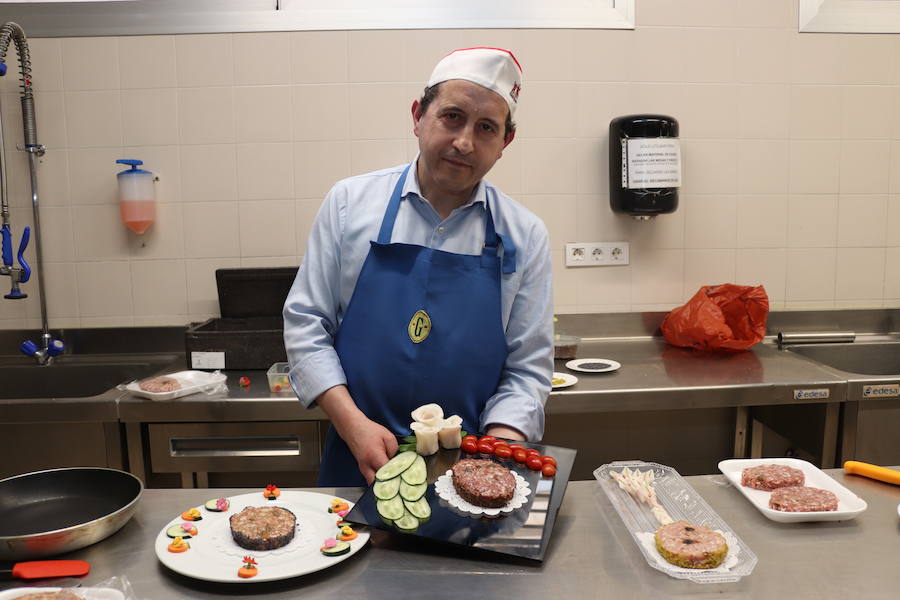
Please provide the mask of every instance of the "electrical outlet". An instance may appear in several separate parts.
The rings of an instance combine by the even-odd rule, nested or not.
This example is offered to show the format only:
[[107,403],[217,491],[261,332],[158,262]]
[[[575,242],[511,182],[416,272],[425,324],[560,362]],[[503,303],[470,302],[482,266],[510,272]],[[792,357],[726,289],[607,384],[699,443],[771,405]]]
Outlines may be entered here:
[[566,244],[566,266],[579,267],[629,265],[629,242],[590,242],[588,243],[572,243]]

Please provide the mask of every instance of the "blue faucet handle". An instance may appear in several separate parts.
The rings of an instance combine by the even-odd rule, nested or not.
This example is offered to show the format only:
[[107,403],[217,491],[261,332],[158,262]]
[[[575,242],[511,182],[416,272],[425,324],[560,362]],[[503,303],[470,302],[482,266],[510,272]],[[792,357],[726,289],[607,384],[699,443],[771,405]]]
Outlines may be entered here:
[[57,339],[52,339],[49,344],[48,349],[48,356],[53,357],[57,356],[63,353],[65,349],[65,345],[61,340]]
[[31,268],[24,258],[24,253],[30,239],[30,227],[26,226],[23,231],[17,255],[18,262],[22,268],[23,273],[19,280],[20,283],[26,283],[30,278],[31,272]]
[[0,62],[0,76],[4,76],[6,74],[7,70],[7,66],[5,62]]
[[25,340],[20,346],[20,351],[24,354],[28,356],[35,356],[39,349],[38,345],[34,342],[30,340]]
[[4,224],[0,229],[0,236],[2,236],[2,260],[4,265],[8,266],[12,266],[13,262],[12,247],[12,236],[10,228],[8,224]]

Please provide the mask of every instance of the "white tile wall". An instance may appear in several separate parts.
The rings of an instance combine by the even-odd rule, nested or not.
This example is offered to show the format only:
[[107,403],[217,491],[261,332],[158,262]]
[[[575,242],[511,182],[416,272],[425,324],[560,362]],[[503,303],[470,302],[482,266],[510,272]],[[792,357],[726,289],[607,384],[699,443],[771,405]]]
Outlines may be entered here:
[[[666,310],[687,300],[700,285],[725,282],[765,285],[774,308],[900,306],[900,46],[892,36],[796,33],[797,3],[783,1],[641,0],[636,31],[545,30],[344,31],[31,39],[39,139],[49,149],[38,165],[50,324],[96,326],[185,323],[218,314],[213,271],[222,267],[296,265],[303,255],[311,224],[329,187],[340,178],[410,160],[417,152],[408,111],[435,61],[454,47],[481,45],[513,48],[526,71],[517,138],[487,177],[542,217],[551,234],[555,308],[561,312]],[[679,211],[643,223],[609,211],[607,129],[613,117],[640,112],[663,112],[679,118],[684,155],[684,183]],[[117,158],[141,158],[157,176],[158,221],[141,237],[122,227],[115,201]],[[21,118],[14,77],[0,82],[9,171],[8,188],[16,237],[32,221],[27,161],[12,145],[22,142]],[[631,265],[617,268],[567,269],[562,251],[567,241],[630,241]],[[39,320],[36,284],[27,283],[28,301],[0,303],[0,327],[34,326]]]

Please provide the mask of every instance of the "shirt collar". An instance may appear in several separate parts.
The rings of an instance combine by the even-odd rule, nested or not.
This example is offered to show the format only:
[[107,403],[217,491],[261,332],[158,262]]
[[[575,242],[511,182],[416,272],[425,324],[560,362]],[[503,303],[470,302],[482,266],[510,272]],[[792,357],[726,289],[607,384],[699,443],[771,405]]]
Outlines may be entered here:
[[[418,179],[417,170],[416,166],[419,158],[418,153],[410,168],[410,176],[407,176],[402,192],[402,197],[407,198],[409,194],[413,194],[422,201],[428,202],[422,194]],[[475,189],[469,201],[460,208],[464,208],[479,203],[486,206],[487,189],[485,179],[481,179]]]

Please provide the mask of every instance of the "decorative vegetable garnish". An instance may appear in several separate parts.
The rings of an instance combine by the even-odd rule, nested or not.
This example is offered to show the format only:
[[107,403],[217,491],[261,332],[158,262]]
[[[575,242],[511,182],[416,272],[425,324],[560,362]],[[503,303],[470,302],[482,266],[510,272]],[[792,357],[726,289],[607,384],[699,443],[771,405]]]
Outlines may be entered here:
[[243,565],[237,572],[238,576],[242,578],[250,578],[255,576],[258,574],[257,563],[253,557],[249,556],[245,556],[243,559]]
[[273,500],[280,496],[281,493],[278,487],[273,484],[268,484],[263,492],[263,496],[268,499]]
[[216,500],[216,508],[220,511],[227,511],[230,505],[229,501],[225,498],[220,498]]
[[190,522],[185,522],[181,523],[181,528],[187,533],[191,536],[197,536],[198,532],[197,528]]
[[[348,511],[350,508],[349,504],[345,501],[336,497],[331,500],[331,504],[328,509],[328,513],[335,513],[340,514],[340,511]],[[342,516],[346,515],[346,512],[344,514],[339,516]]]
[[250,383],[250,379],[246,376],[242,376],[241,378],[240,376],[239,383],[240,387],[249,387]]
[[346,525],[341,528],[341,532],[338,536],[339,541],[350,541],[357,538],[358,534],[348,525]]
[[180,517],[186,521],[197,521],[202,520],[202,516],[199,510],[193,508],[183,512]]
[[191,546],[181,537],[176,537],[167,547],[168,551],[174,553],[180,553],[186,551]]

